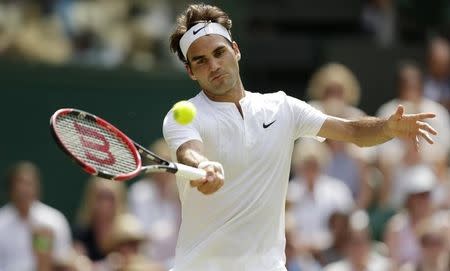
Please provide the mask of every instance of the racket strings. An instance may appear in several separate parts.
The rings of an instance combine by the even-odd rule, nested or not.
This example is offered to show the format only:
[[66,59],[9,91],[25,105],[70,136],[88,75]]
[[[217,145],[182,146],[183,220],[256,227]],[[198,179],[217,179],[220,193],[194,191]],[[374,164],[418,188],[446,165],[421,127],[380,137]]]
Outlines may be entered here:
[[124,141],[114,133],[106,128],[98,124],[95,120],[91,120],[86,118],[81,118],[75,115],[67,114],[68,115],[59,116],[56,121],[56,128],[61,141],[72,154],[79,159],[95,168],[99,171],[113,175],[118,175],[128,173],[134,171],[138,166],[133,154],[130,149]]

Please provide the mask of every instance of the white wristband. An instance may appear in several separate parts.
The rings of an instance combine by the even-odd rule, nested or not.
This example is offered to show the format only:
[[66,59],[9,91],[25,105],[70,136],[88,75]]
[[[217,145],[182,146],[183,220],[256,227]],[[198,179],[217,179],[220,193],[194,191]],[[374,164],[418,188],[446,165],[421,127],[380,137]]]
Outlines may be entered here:
[[221,173],[224,179],[225,177],[224,169],[223,167],[219,162],[211,161],[202,161],[204,162],[200,162],[198,166],[199,169],[204,169],[209,166],[213,166],[214,168],[218,168]]

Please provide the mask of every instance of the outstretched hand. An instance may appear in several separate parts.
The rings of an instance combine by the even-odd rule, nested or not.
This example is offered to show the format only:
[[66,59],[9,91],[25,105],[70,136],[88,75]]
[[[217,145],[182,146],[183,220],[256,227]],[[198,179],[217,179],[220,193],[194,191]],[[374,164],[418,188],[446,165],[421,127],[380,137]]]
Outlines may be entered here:
[[419,137],[424,139],[430,144],[435,143],[429,134],[436,135],[437,131],[430,125],[424,121],[431,118],[435,117],[434,113],[405,114],[404,113],[404,108],[401,104],[397,108],[395,113],[390,116],[387,122],[387,134],[392,137],[399,137],[399,138],[412,140],[417,150],[419,147]]

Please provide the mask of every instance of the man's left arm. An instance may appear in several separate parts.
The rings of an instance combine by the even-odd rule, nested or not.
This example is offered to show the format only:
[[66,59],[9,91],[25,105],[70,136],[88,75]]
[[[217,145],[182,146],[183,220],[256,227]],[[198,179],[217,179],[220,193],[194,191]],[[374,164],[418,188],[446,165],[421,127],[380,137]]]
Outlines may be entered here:
[[381,144],[395,137],[412,140],[418,149],[418,139],[422,137],[429,143],[433,145],[433,140],[429,134],[435,135],[438,133],[424,120],[436,117],[434,113],[404,114],[404,110],[403,106],[399,105],[396,110],[388,119],[384,119],[372,117],[365,118],[360,120],[347,120],[334,117],[329,117],[326,119],[318,133],[318,136],[335,140],[350,142],[362,147],[365,146],[371,146]]

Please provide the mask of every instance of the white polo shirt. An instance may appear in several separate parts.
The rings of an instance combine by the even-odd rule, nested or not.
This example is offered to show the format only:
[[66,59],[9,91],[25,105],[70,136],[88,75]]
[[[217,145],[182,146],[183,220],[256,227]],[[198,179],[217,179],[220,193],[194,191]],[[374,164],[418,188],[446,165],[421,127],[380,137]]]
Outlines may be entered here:
[[285,270],[285,239],[284,208],[294,141],[300,137],[315,137],[327,116],[298,99],[288,96],[283,92],[264,94],[246,92],[240,103],[243,113],[243,118],[234,103],[211,101],[202,91],[190,100],[197,107],[197,116],[191,124],[184,126],[176,124],[170,111],[164,120],[163,132],[174,157],[179,146],[190,140],[201,140],[204,145],[204,154],[209,160],[221,162],[225,171],[225,182],[223,187],[211,195],[205,195],[190,186],[188,181],[179,179],[177,183],[182,205],[182,222],[177,245],[174,271],[196,270],[200,271],[231,270],[260,271]]
[[55,209],[36,200],[32,205],[28,219],[24,219],[20,217],[16,208],[11,204],[7,204],[0,208],[0,271],[29,271],[36,270],[36,264],[32,246],[32,236],[33,226],[45,226],[52,230],[54,235],[54,239],[52,255],[53,259],[60,260],[65,259],[70,253],[72,242],[69,225],[64,215]]

